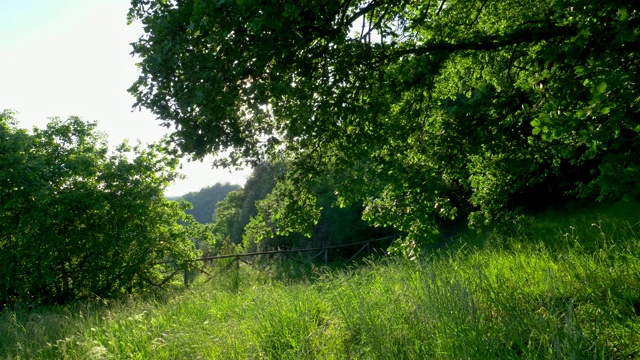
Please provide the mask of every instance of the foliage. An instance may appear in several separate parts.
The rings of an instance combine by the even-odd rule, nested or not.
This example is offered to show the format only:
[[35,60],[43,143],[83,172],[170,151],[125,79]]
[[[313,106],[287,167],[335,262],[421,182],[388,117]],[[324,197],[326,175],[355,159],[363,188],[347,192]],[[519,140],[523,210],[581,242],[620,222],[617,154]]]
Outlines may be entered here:
[[289,248],[320,247],[349,244],[386,236],[397,232],[390,228],[378,227],[371,226],[362,220],[363,207],[359,204],[338,205],[338,196],[334,193],[335,186],[329,177],[321,177],[310,190],[304,190],[300,191],[290,179],[286,179],[277,183],[272,191],[265,197],[256,202],[257,213],[245,227],[245,234],[243,238],[246,246],[255,242],[262,248]]
[[124,142],[110,154],[104,136],[96,131],[96,124],[72,117],[65,121],[53,117],[44,129],[34,128],[32,134],[18,127],[13,113],[6,111],[0,115],[0,230],[0,306],[18,301],[29,303],[58,303],[86,297],[108,297],[148,287],[157,276],[153,269],[157,261],[170,257],[180,264],[193,258],[194,250],[190,238],[198,236],[193,218],[184,214],[187,204],[165,200],[163,191],[177,175],[174,171],[178,161],[163,154],[164,145],[154,144],[146,148],[140,146],[130,147]]
[[[240,266],[240,291],[234,286],[231,273],[222,273],[213,281],[169,294],[160,299],[133,298],[101,304],[78,304],[73,306],[10,310],[0,314],[0,359],[87,358],[120,358],[165,359],[190,358],[237,359],[536,359],[636,359],[640,354],[640,255],[638,202],[565,213],[548,213],[533,219],[532,224],[516,237],[496,241],[491,238],[501,235],[487,232],[480,236],[470,233],[457,240],[453,249],[442,249],[416,263],[397,258],[370,262],[362,266],[333,271],[316,271],[312,278],[295,278],[280,282],[250,266]],[[479,246],[471,250],[470,242]]]
[[[298,233],[310,238],[312,234],[312,226],[318,223],[320,215],[320,210],[316,206],[315,198],[310,192],[300,191],[295,193],[287,192],[291,185],[291,182],[278,182],[272,192],[255,204],[258,211],[257,217],[252,219],[248,224],[246,228],[246,234],[243,240],[249,244],[268,238],[272,239],[276,236],[281,237],[286,237],[294,233]],[[289,216],[296,213],[296,217]]]
[[241,249],[237,248],[241,243],[242,232],[244,228],[241,224],[240,219],[240,215],[243,209],[245,195],[243,189],[230,191],[225,198],[216,205],[216,210],[213,217],[213,224],[211,227],[213,244],[213,248],[209,248],[206,255],[214,254],[214,248],[219,249],[223,254],[227,248],[234,252]]
[[202,224],[211,223],[215,209],[217,203],[224,199],[227,194],[232,191],[238,190],[241,186],[228,183],[216,183],[215,185],[203,188],[196,192],[190,192],[178,198],[188,202],[192,205],[191,209],[186,210],[186,213],[192,215],[196,221]]
[[232,244],[236,246],[242,245],[246,225],[250,222],[251,218],[257,214],[256,201],[264,199],[272,190],[276,183],[276,179],[281,175],[285,168],[282,163],[271,164],[267,163],[263,163],[254,167],[252,174],[247,180],[243,188],[228,193],[226,197],[216,205],[216,212],[214,213],[212,229],[214,240],[217,247],[223,247]]
[[[360,219],[362,215],[362,207],[355,205],[340,208],[336,206],[337,198],[333,191],[334,187],[327,178],[327,182],[317,184],[310,193],[296,194],[292,201],[283,204],[282,199],[288,199],[287,191],[291,191],[291,182],[277,182],[285,176],[288,167],[285,162],[268,163],[264,162],[255,167],[244,188],[228,193],[226,198],[217,204],[211,229],[215,243],[214,248],[221,250],[226,247],[228,251],[284,248],[319,247],[346,244],[388,235],[390,230],[373,228]],[[291,221],[290,213],[297,213],[295,221]],[[302,196],[308,203],[304,206],[300,206]],[[207,251],[213,253],[213,247]]]
[[166,126],[175,125],[173,139],[180,149],[197,157],[230,150],[230,157],[219,160],[220,165],[258,162],[277,155],[291,159],[291,170],[281,186],[281,206],[273,205],[273,217],[283,221],[281,229],[294,228],[313,217],[279,213],[283,208],[295,210],[314,203],[307,196],[322,176],[332,177],[341,204],[364,203],[364,218],[378,226],[389,225],[408,233],[403,246],[408,254],[440,231],[439,222],[454,218],[466,219],[473,227],[512,220],[519,210],[577,198],[611,199],[640,196],[638,154],[640,150],[639,81],[640,3],[619,0],[593,1],[581,0],[459,0],[437,1],[399,0],[319,0],[165,1],[133,0],[129,19],[142,21],[146,34],[134,45],[134,53],[141,57],[141,74],[130,90],[139,106],[150,108]]

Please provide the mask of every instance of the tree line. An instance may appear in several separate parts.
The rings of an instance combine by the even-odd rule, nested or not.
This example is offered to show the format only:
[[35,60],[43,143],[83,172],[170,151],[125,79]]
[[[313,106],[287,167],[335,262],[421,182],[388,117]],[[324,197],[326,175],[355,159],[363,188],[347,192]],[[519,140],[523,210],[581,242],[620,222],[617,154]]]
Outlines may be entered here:
[[298,234],[280,235],[258,242],[248,226],[258,216],[260,204],[269,198],[278,180],[287,171],[284,163],[257,165],[244,187],[221,183],[172,199],[164,197],[165,188],[181,176],[176,170],[179,160],[172,153],[166,139],[154,144],[130,146],[126,141],[110,150],[105,135],[96,130],[96,123],[73,117],[63,120],[53,117],[44,128],[34,128],[30,131],[20,128],[14,113],[5,109],[0,115],[0,269],[0,308],[16,303],[35,304],[64,303],[81,299],[109,298],[150,289],[160,283],[164,272],[190,268],[198,256],[267,249],[333,245],[354,242],[377,233],[361,220],[361,207],[331,208],[331,202],[336,200],[324,189],[318,188],[316,192],[321,204],[327,206],[308,239]]
[[[334,245],[345,245],[395,233],[392,228],[376,228],[362,220],[363,207],[356,204],[340,208],[336,203],[337,199],[330,186],[318,186],[312,190],[317,202],[313,205],[317,212],[317,218],[307,231],[271,232],[266,236],[259,232],[263,230],[260,226],[265,207],[271,206],[273,199],[278,197],[274,193],[277,182],[288,170],[287,164],[283,162],[270,163],[266,162],[255,166],[250,177],[242,188],[229,192],[225,198],[216,204],[212,219],[211,232],[212,237],[203,250],[204,254],[218,254],[224,252],[236,252],[333,246]],[[342,256],[351,256],[350,249],[344,249]]]

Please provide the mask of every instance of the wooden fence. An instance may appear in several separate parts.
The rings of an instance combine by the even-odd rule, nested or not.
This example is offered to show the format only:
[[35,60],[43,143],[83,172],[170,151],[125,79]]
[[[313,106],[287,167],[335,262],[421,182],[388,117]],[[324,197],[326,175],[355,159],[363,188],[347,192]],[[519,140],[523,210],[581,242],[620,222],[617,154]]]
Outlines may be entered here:
[[[224,271],[229,269],[235,265],[236,271],[239,271],[240,261],[251,266],[255,267],[255,264],[246,259],[252,259],[258,256],[269,255],[276,255],[280,256],[290,254],[298,254],[312,252],[316,252],[316,254],[307,260],[311,262],[322,256],[325,266],[329,261],[329,251],[347,247],[352,247],[360,245],[359,250],[348,259],[346,263],[350,262],[360,254],[365,252],[369,255],[372,251],[371,244],[387,240],[390,240],[389,247],[399,235],[390,236],[353,243],[314,248],[279,250],[245,253],[207,256],[194,259],[194,263],[192,267],[187,269],[182,269],[178,268],[165,278],[158,284],[153,284],[156,288],[160,288],[181,272],[184,272],[183,280],[185,285],[188,285],[189,281],[188,275],[190,271],[196,271],[208,276],[207,282]],[[206,262],[222,259],[229,259],[233,259],[223,267],[213,274],[207,270]],[[157,263],[160,264],[167,264],[174,263],[173,259]],[[201,266],[195,264],[198,262],[202,262]]]

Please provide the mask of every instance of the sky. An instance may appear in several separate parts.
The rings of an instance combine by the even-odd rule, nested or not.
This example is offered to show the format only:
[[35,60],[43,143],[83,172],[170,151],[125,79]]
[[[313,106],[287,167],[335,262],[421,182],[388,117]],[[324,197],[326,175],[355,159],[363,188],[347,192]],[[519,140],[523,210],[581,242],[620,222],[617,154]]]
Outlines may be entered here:
[[[10,109],[18,112],[17,118],[22,128],[45,127],[49,117],[59,117],[63,119],[73,115],[98,123],[98,129],[108,135],[110,145],[114,147],[125,139],[147,143],[156,141],[169,131],[147,110],[132,110],[134,100],[127,90],[139,75],[135,59],[131,55],[131,44],[144,33],[140,24],[127,25],[126,16],[129,6],[129,0],[0,0],[0,110]],[[182,162],[183,167],[181,171],[187,178],[176,182],[167,189],[166,196],[178,196],[220,182],[244,184],[251,170],[229,172],[225,169],[212,169],[210,157],[201,162]]]

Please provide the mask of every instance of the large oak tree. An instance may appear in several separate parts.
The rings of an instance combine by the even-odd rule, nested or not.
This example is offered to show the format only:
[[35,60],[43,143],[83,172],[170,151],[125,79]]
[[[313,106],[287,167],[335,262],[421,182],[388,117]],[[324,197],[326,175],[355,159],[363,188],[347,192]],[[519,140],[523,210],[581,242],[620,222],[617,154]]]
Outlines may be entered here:
[[133,0],[129,20],[141,20],[146,32],[134,46],[134,54],[140,56],[141,75],[129,91],[137,98],[136,105],[150,108],[166,126],[174,126],[173,138],[180,149],[197,157],[231,151],[230,157],[220,159],[218,165],[256,162],[282,152],[293,163],[286,185],[292,198],[302,196],[319,173],[333,178],[341,203],[364,201],[366,218],[375,224],[394,226],[408,233],[405,243],[411,248],[437,230],[438,219],[465,218],[474,226],[505,219],[517,209],[546,204],[549,198],[638,198],[640,169],[639,66],[640,3],[634,1],[534,0]]

